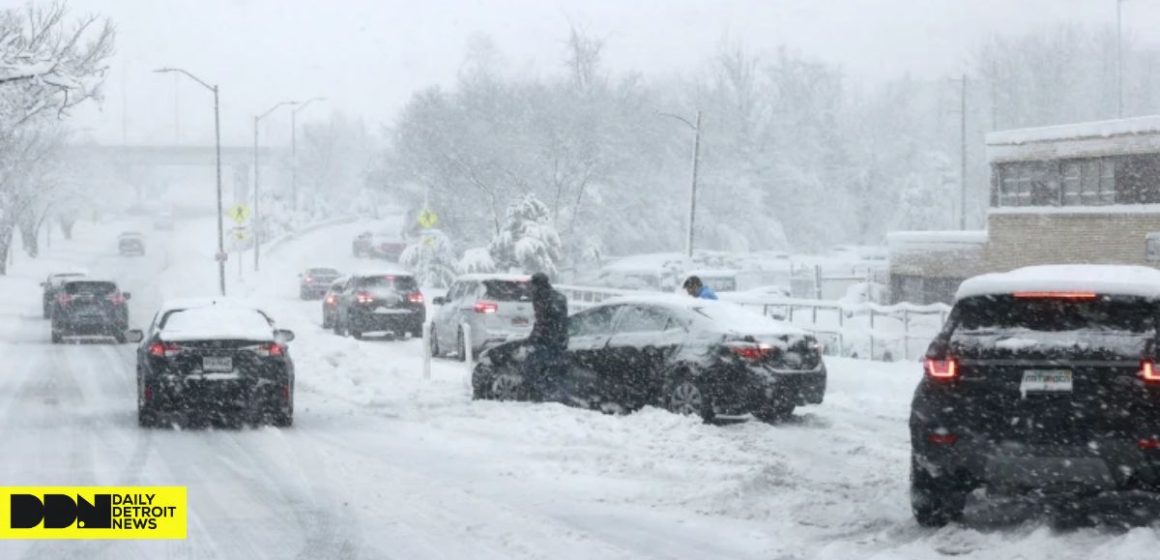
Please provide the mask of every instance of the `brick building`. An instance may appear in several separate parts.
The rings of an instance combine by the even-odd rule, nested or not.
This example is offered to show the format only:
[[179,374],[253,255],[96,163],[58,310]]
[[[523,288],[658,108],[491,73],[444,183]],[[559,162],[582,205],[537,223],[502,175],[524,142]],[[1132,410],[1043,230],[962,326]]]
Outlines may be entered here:
[[991,169],[991,205],[987,217],[987,230],[974,232],[898,232],[889,234],[892,299],[922,303],[950,300],[962,279],[981,273],[1007,270],[1030,265],[1063,263],[1152,264],[1160,257],[1160,115],[1121,120],[998,132],[987,135],[987,155]]

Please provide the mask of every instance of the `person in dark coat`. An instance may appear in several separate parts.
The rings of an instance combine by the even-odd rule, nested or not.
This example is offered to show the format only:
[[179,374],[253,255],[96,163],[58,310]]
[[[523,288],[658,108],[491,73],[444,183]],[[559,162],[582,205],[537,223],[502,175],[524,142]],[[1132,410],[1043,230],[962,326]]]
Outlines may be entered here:
[[567,323],[568,319],[567,300],[565,296],[552,288],[549,278],[545,273],[536,273],[531,278],[531,295],[534,313],[534,323],[529,339],[530,351],[525,363],[525,379],[529,381],[529,385],[539,398],[547,400],[554,400],[558,397],[560,381],[564,373],[565,352],[568,338]]

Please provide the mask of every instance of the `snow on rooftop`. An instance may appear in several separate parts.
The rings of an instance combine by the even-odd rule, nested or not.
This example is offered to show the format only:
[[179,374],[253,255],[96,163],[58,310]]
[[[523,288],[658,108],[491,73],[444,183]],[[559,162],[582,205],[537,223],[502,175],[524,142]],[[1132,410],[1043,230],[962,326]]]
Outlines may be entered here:
[[938,250],[976,249],[988,242],[988,234],[986,230],[971,230],[963,231],[955,230],[953,231],[903,231],[891,232],[887,234],[887,243],[891,252]]
[[1148,298],[1160,298],[1160,270],[1151,267],[1122,265],[1045,265],[1021,268],[1009,272],[986,274],[968,279],[961,284],[956,295],[956,301],[973,296],[1008,294],[1023,291],[1052,292],[1094,292],[1099,294],[1136,296]]
[[1160,115],[1148,116],[1113,120],[1099,121],[1032,128],[998,131],[987,134],[986,141],[987,146],[1016,145],[1030,143],[1089,138],[1109,138],[1114,136],[1133,135],[1160,134]]

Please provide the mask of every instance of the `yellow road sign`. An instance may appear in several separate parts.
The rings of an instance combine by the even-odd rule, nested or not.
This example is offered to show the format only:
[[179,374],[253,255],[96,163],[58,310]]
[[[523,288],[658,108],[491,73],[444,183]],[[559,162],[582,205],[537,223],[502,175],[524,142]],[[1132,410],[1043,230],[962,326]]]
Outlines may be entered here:
[[419,213],[418,219],[420,226],[425,229],[432,229],[438,222],[438,217],[436,213],[429,208],[425,208]]
[[250,217],[250,210],[245,204],[237,204],[227,210],[226,214],[239,224],[244,222]]

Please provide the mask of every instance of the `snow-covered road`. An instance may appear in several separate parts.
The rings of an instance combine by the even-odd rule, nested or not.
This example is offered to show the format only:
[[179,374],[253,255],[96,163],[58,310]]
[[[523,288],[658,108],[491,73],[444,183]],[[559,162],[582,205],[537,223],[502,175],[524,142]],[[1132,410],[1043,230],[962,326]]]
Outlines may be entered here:
[[214,294],[217,277],[205,239],[212,239],[211,220],[190,220],[171,233],[150,233],[149,254],[143,258],[116,257],[114,237],[127,224],[78,225],[78,239],[50,250],[44,259],[17,262],[11,276],[0,278],[0,346],[5,366],[0,374],[0,480],[5,485],[187,485],[190,508],[188,540],[170,542],[1,542],[0,558],[369,558],[576,558],[940,558],[1151,558],[1160,545],[1156,529],[1054,531],[1034,517],[1000,524],[976,522],[937,530],[919,529],[910,518],[907,494],[908,442],[905,423],[910,395],[920,371],[913,365],[830,359],[831,383],[824,405],[801,409],[791,422],[774,427],[754,422],[715,426],[651,409],[629,416],[609,416],[552,405],[471,402],[462,364],[436,360],[431,380],[422,378],[420,342],[341,339],[319,328],[319,303],[297,301],[296,273],[305,266],[331,264],[345,270],[372,263],[349,258],[351,237],[366,226],[359,223],[322,229],[271,250],[258,276],[246,262],[247,283],[237,284],[235,262],[228,267],[232,291],[248,294],[299,336],[292,346],[298,374],[294,428],[196,431],[142,430],[136,426],[133,351],[129,345],[49,345],[47,321],[40,319],[38,280],[49,271],[73,264],[119,280],[132,294],[133,325],[143,327],[163,297]]

